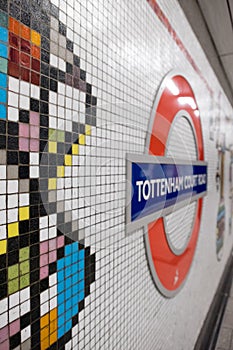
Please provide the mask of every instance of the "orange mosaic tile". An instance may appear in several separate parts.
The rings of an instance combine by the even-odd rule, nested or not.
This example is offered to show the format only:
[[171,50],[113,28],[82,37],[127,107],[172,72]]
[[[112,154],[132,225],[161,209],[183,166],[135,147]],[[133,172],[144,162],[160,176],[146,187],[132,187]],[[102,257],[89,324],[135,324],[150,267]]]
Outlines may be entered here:
[[30,28],[24,25],[21,25],[20,31],[21,37],[27,40],[30,40]]
[[40,59],[40,48],[35,45],[32,45],[31,49],[31,53],[34,58]]
[[57,341],[57,308],[55,308],[48,313],[41,317],[40,323],[41,333],[40,331],[41,345],[41,350],[43,350],[47,349],[53,344]]
[[9,19],[9,31],[15,33],[13,34],[19,35],[20,31],[20,23],[13,18],[11,16]]

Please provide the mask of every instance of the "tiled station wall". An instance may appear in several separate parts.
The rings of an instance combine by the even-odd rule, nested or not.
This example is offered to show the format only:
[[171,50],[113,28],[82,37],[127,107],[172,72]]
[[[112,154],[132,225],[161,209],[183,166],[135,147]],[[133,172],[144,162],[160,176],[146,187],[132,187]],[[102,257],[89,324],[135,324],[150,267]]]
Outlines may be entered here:
[[[188,23],[176,1],[117,0],[0,0],[0,284],[0,349],[152,349],[192,349],[204,320],[232,247],[232,235],[226,225],[222,260],[218,261],[216,254],[216,224],[219,199],[215,184],[217,157],[215,142],[209,139],[209,117],[221,116],[221,131],[229,144],[230,128],[225,123],[225,117],[232,115],[232,110]],[[184,287],[175,298],[167,299],[160,295],[152,281],[147,264],[142,229],[129,236],[125,237],[125,157],[127,152],[143,154],[148,121],[156,92],[162,79],[171,69],[182,70],[188,77],[195,93],[201,114],[205,148],[205,158],[209,164],[209,192],[205,199],[199,239],[191,271]],[[229,153],[226,152],[225,173],[225,204],[229,209]],[[230,214],[228,210],[225,215],[228,224]]]

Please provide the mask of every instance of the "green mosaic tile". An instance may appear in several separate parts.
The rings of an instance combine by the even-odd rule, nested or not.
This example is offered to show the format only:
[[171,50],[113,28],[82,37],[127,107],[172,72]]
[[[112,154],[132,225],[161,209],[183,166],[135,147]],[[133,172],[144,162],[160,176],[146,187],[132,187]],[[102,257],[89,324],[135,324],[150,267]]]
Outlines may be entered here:
[[7,59],[0,57],[0,72],[5,73],[7,73]]
[[15,265],[8,267],[8,279],[11,280],[12,280],[18,277],[19,273],[19,268],[18,264],[15,264]]
[[25,247],[25,248],[20,249],[19,254],[19,261],[21,262],[29,259],[29,247]]
[[22,289],[28,286],[30,282],[30,276],[31,275],[27,274],[20,277],[20,289]]
[[65,142],[65,132],[61,130],[58,130],[57,133],[57,140],[60,142]]
[[20,274],[21,276],[26,274],[29,273],[29,261],[24,261],[26,262],[20,263]]
[[19,282],[18,278],[11,281],[8,281],[8,294],[12,294],[18,291],[19,287]]
[[54,129],[49,129],[49,140],[52,141],[56,141],[57,139],[57,131]]
[[8,26],[8,18],[7,14],[4,13],[0,11],[0,20],[1,26],[7,28]]

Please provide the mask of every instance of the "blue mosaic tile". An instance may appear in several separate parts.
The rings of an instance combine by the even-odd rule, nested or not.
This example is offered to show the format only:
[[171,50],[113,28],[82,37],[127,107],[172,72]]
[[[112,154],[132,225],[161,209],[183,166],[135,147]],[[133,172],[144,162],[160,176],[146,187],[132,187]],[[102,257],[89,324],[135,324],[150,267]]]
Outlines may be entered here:
[[[72,317],[78,314],[78,303],[85,298],[85,293],[84,269],[85,265],[85,254],[84,249],[79,251],[79,246],[77,242],[73,242],[72,244],[65,246],[65,257],[57,261],[58,277],[58,338],[62,337],[64,334],[72,328]],[[61,321],[65,318],[65,322]]]
[[9,41],[8,40],[8,30],[5,28],[1,26],[0,27],[0,41],[5,42]]
[[0,104],[0,119],[6,119],[6,106],[2,104]]

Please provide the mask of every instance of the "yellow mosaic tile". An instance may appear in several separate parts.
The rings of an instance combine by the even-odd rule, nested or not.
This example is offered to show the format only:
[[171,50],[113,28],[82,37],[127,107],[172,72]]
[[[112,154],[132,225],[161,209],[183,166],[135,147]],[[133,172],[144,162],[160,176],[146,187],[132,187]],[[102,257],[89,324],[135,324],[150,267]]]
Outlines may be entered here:
[[74,155],[78,155],[78,150],[79,152],[78,145],[79,144],[73,144],[72,147],[72,154]]
[[91,126],[89,125],[85,125],[85,134],[87,135],[91,135]]
[[51,190],[55,190],[57,185],[57,181],[56,178],[50,178],[48,181],[48,189]]
[[5,254],[6,254],[7,242],[6,240],[1,240],[0,243],[0,255]]
[[16,222],[14,223],[8,224],[8,238],[14,237],[19,235],[19,226],[18,222]]
[[39,33],[33,30],[31,30],[31,39],[32,43],[38,46],[40,46],[41,42],[41,37]]
[[79,144],[81,145],[85,145],[85,135],[80,135],[79,138]]
[[57,142],[49,141],[49,153],[57,153]]
[[65,167],[63,166],[57,166],[57,177],[64,177],[65,175]]
[[19,208],[19,220],[21,221],[30,219],[29,218],[29,206],[25,207],[23,207]]
[[67,166],[71,166],[72,164],[72,156],[68,154],[66,155],[65,156],[65,165]]

